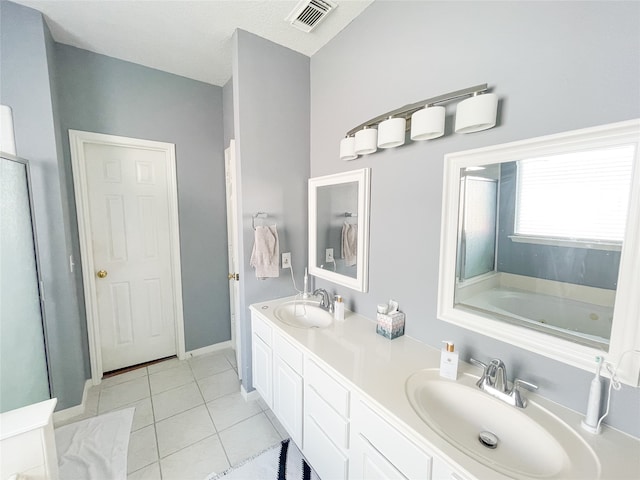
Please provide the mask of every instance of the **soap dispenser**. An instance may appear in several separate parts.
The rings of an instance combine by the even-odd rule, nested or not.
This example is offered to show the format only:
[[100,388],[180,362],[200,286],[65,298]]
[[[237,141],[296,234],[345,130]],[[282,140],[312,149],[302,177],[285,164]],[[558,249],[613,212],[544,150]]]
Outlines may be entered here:
[[442,350],[441,354],[440,369],[440,376],[446,378],[453,380],[457,380],[458,366],[459,354],[454,351],[454,344],[449,341],[442,341],[446,345]]

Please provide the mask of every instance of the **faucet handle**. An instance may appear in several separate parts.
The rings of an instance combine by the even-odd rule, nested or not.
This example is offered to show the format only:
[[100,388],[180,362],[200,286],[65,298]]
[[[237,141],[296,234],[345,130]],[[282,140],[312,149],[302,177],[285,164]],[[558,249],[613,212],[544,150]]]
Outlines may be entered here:
[[519,387],[524,387],[532,391],[538,390],[538,386],[526,381],[516,378],[514,381],[514,387],[513,385],[514,390],[518,388]]
[[484,372],[485,374],[488,367],[488,365],[473,358],[470,358],[470,362],[475,365],[479,367],[483,368]]
[[519,408],[524,408],[527,406],[527,402],[525,398],[523,398],[520,391],[520,387],[524,387],[532,391],[538,390],[538,386],[520,379],[516,378],[514,381],[513,387],[511,395],[513,396],[514,400],[515,406]]
[[482,388],[482,385],[486,382],[487,376],[488,365],[473,358],[470,358],[470,362],[475,365],[482,368],[483,369],[483,373],[482,374],[476,383],[476,385],[480,388]]

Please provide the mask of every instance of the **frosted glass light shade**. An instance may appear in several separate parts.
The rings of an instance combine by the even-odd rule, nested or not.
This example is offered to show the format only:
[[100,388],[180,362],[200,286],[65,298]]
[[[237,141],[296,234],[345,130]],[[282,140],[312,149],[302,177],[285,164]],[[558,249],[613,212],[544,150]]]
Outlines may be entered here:
[[432,106],[416,111],[411,118],[411,131],[410,138],[415,141],[427,140],[437,138],[444,134],[445,120],[445,107],[441,106]]
[[488,129],[494,127],[496,123],[498,97],[494,94],[482,94],[467,99],[461,102],[457,105],[455,125],[455,132],[460,133],[471,133]]
[[378,136],[378,130],[374,128],[366,128],[366,127],[359,131],[355,135],[355,154],[360,155],[368,154],[376,152],[377,148],[376,144]]
[[0,151],[6,153],[17,156],[16,149],[13,119],[11,107],[4,105],[0,105]]
[[404,144],[405,140],[406,123],[406,119],[402,118],[390,118],[380,123],[378,127],[378,147],[383,148],[390,148],[399,146]]
[[346,161],[356,159],[358,155],[355,152],[355,137],[346,137],[341,140],[340,145],[340,159]]

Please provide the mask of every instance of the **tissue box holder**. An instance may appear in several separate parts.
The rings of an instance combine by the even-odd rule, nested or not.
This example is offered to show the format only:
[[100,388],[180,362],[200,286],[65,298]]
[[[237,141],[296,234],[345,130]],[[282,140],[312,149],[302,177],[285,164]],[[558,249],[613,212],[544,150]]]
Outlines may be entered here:
[[377,323],[376,332],[388,339],[393,339],[403,335],[404,334],[405,314],[401,312],[397,312],[389,314],[385,314],[377,313]]

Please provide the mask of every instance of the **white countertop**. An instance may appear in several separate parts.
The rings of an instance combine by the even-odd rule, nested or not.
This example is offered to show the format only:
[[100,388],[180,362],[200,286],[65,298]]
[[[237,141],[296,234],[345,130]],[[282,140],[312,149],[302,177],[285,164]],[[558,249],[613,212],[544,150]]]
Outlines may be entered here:
[[[450,444],[428,427],[412,408],[405,393],[406,379],[418,370],[439,367],[440,351],[406,336],[389,340],[376,333],[376,323],[372,320],[350,311],[345,311],[345,320],[321,329],[296,328],[279,321],[273,314],[276,305],[296,298],[290,297],[254,304],[250,308],[268,318],[276,328],[296,342],[304,349],[324,362],[362,394],[377,403],[386,410],[418,439],[423,439],[437,449],[444,460],[457,465],[477,478],[508,478],[478,462]],[[640,440],[604,425],[601,435],[592,435],[582,430],[580,425],[583,415],[550,401],[539,395],[527,392],[525,396],[553,413],[574,429],[595,452],[601,464],[601,476],[596,478],[616,480],[640,478]],[[468,372],[477,376],[481,373],[480,369],[460,360],[459,373]]]

